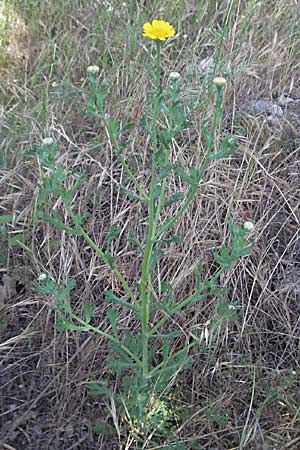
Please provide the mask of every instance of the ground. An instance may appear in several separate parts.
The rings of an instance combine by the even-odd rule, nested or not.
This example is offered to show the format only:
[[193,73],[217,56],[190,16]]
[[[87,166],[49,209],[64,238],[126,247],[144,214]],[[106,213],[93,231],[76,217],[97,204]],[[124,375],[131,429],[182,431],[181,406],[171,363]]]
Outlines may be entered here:
[[[300,9],[297,1],[165,1],[62,1],[4,0],[0,6],[0,246],[1,419],[0,448],[23,450],[72,450],[158,448],[274,450],[300,449],[300,346],[300,298],[299,179],[300,80],[299,69],[300,43]],[[106,137],[103,124],[86,113],[87,94],[86,70],[89,65],[99,65],[101,77],[109,82],[108,116],[130,117],[132,122],[126,158],[144,186],[149,186],[149,146],[140,125],[152,87],[149,70],[153,63],[153,44],[142,37],[143,22],[162,17],[173,24],[177,33],[162,50],[163,83],[168,84],[168,73],[179,71],[183,98],[199,103],[192,113],[193,126],[182,131],[172,142],[172,159],[187,169],[201,160],[206,149],[201,126],[211,123],[214,97],[209,95],[209,82],[215,74],[226,77],[224,113],[220,133],[232,133],[238,143],[238,152],[228,158],[211,162],[195,199],[173,231],[182,238],[180,243],[171,243],[159,267],[159,278],[172,283],[176,296],[190,292],[195,281],[198,262],[202,261],[203,277],[208,278],[216,269],[211,252],[229,239],[228,223],[231,218],[238,224],[251,220],[255,226],[248,239],[255,244],[250,254],[244,257],[221,278],[219,286],[228,288],[221,299],[213,297],[178,314],[174,319],[183,332],[181,340],[190,339],[189,329],[204,342],[192,351],[194,363],[173,380],[171,407],[180,412],[168,437],[156,445],[139,446],[129,433],[128,418],[115,408],[113,397],[110,402],[91,398],[87,384],[94,380],[109,380],[114,393],[118,392],[121,377],[113,375],[106,362],[109,347],[104,339],[93,334],[56,330],[57,315],[54,299],[33,289],[40,273],[49,272],[60,282],[76,281],[71,303],[79,314],[85,301],[95,305],[95,322],[104,330],[109,330],[104,292],[108,287],[121,294],[122,288],[107,266],[92,252],[81,238],[64,233],[52,224],[35,221],[35,213],[43,168],[31,152],[47,136],[59,142],[59,160],[66,168],[87,174],[75,200],[80,212],[88,212],[85,227],[101,248],[105,244],[110,224],[115,223],[123,230],[113,245],[118,264],[129,283],[134,283],[142,261],[128,238],[131,230],[142,239],[146,232],[143,207],[114,188],[116,184],[128,181]],[[138,329],[137,319],[120,308],[120,328]],[[234,307],[235,314],[224,320],[221,300]],[[172,194],[179,186],[175,174],[168,188]],[[167,209],[169,215],[176,214],[176,204]]]

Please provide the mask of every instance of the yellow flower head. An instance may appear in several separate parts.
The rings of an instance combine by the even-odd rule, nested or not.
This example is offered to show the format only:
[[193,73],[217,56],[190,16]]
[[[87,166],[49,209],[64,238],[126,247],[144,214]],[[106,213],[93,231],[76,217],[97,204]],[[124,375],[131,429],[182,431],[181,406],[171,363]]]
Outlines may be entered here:
[[161,20],[154,20],[153,19],[152,24],[148,22],[143,25],[143,36],[154,40],[158,40],[163,41],[167,39],[165,38],[171,37],[175,35],[175,30],[173,26],[168,22]]

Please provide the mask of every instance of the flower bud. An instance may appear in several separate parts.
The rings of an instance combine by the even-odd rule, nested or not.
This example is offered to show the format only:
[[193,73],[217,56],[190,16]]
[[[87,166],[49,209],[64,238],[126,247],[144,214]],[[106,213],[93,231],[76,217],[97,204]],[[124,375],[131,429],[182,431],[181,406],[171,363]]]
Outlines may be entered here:
[[47,274],[45,273],[43,273],[39,275],[38,280],[41,281],[45,281],[47,278]]
[[215,77],[213,80],[213,84],[218,88],[224,87],[226,84],[226,79],[222,77]]
[[44,138],[42,141],[42,144],[45,145],[52,145],[54,144],[54,140],[50,137],[46,137],[48,138]]
[[100,70],[99,66],[95,65],[91,65],[93,66],[89,66],[87,69],[87,73],[92,75],[96,75],[98,74]]
[[181,76],[179,72],[174,72],[176,71],[172,72],[169,75],[169,79],[173,81],[174,80],[178,80]]
[[250,221],[246,221],[243,226],[245,230],[248,230],[246,231],[251,232],[254,228],[255,227],[253,223]]

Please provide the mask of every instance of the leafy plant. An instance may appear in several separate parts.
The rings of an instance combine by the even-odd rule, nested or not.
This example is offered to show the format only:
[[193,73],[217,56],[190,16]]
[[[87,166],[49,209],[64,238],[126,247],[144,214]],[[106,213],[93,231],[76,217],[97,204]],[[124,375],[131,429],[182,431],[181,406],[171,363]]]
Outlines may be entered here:
[[[171,434],[178,415],[173,409],[167,394],[170,383],[176,374],[190,365],[192,358],[190,351],[197,343],[197,339],[176,349],[176,339],[181,331],[173,330],[165,332],[164,327],[178,312],[210,297],[219,297],[223,291],[219,286],[220,278],[240,258],[249,254],[253,246],[247,239],[249,230],[230,222],[229,227],[231,242],[212,253],[218,268],[209,279],[201,280],[201,261],[199,261],[197,281],[192,295],[175,298],[173,286],[168,279],[160,286],[160,294],[156,293],[155,276],[157,265],[164,253],[165,246],[178,242],[178,236],[172,235],[172,228],[183,215],[195,197],[200,183],[211,161],[227,157],[237,150],[236,140],[229,134],[222,136],[220,131],[223,109],[223,92],[226,80],[219,78],[214,79],[215,107],[211,127],[203,127],[202,131],[205,138],[206,150],[200,165],[190,167],[189,172],[178,162],[174,164],[171,158],[172,141],[179,133],[192,126],[191,117],[181,97],[179,74],[172,75],[166,88],[161,81],[161,53],[162,41],[172,33],[172,27],[165,22],[159,25],[154,22],[147,25],[145,35],[156,41],[156,68],[149,71],[154,84],[151,100],[152,112],[144,115],[141,125],[150,136],[151,146],[151,179],[149,187],[144,187],[129,166],[123,151],[129,143],[128,136],[132,125],[130,121],[108,116],[106,110],[107,82],[99,80],[97,66],[88,68],[87,112],[101,121],[117,158],[127,175],[132,187],[119,187],[126,196],[147,205],[147,236],[144,243],[131,234],[130,241],[135,243],[142,253],[141,272],[131,287],[118,268],[110,246],[120,232],[112,223],[105,243],[101,249],[85,230],[85,217],[77,211],[75,198],[84,175],[68,172],[63,165],[57,163],[58,145],[50,140],[35,148],[35,154],[43,166],[43,175],[39,184],[38,218],[54,225],[69,234],[83,238],[92,249],[111,270],[123,288],[124,294],[121,298],[111,290],[105,291],[105,301],[111,305],[107,312],[111,332],[105,332],[94,325],[94,310],[92,305],[83,305],[81,316],[75,313],[71,301],[74,283],[70,281],[64,286],[57,283],[50,274],[45,274],[37,288],[42,293],[55,296],[58,313],[57,330],[95,332],[109,340],[111,351],[106,361],[114,373],[124,375],[118,399],[119,408],[123,404],[123,413],[131,433],[138,440],[148,436],[159,437]],[[119,330],[119,314],[114,305],[121,305],[134,313],[140,324],[140,332],[134,333],[129,329]],[[214,326],[221,327],[223,322],[235,319],[234,307],[222,300],[218,307],[218,318]],[[169,198],[167,194],[167,183],[173,172],[188,188],[187,192],[177,192]],[[90,386],[92,394],[109,398],[113,395],[108,385],[94,383]],[[177,212],[165,221],[161,220],[162,211],[174,202],[178,204]],[[62,202],[66,215],[51,207],[51,202],[58,199]]]

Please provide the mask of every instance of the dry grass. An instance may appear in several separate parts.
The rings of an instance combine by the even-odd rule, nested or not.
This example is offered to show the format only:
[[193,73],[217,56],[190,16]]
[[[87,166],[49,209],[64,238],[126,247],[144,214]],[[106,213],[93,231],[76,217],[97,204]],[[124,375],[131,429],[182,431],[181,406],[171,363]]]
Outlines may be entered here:
[[[189,97],[197,89],[204,101],[195,118],[195,127],[173,142],[173,159],[188,167],[202,158],[202,138],[198,134],[198,125],[209,121],[213,105],[206,97],[198,67],[202,60],[213,56],[217,64],[216,72],[228,73],[224,127],[238,137],[240,147],[236,157],[210,164],[197,198],[173,231],[184,238],[180,245],[171,244],[159,265],[158,282],[166,279],[172,282],[178,295],[191,292],[199,259],[203,261],[204,277],[215,271],[211,251],[228,238],[228,218],[233,217],[238,223],[251,218],[255,223],[255,247],[250,256],[241,260],[221,281],[228,289],[227,299],[237,303],[238,320],[218,329],[195,354],[193,366],[177,378],[178,400],[190,413],[183,425],[178,423],[178,438],[190,449],[300,449],[300,404],[299,389],[300,359],[299,284],[300,280],[299,147],[270,128],[265,117],[240,113],[247,100],[273,99],[284,93],[299,100],[300,13],[298,1],[272,1],[190,2],[182,0],[165,2],[131,1],[125,9],[115,0],[112,12],[108,12],[104,2],[47,2],[35,8],[27,1],[9,3],[22,20],[24,63],[8,57],[1,78],[3,82],[0,154],[0,214],[14,214],[14,221],[8,228],[9,237],[22,232],[27,238],[21,246],[8,245],[6,269],[24,285],[25,291],[12,291],[1,311],[1,393],[2,448],[54,450],[133,449],[134,445],[126,435],[99,437],[92,431],[96,421],[105,421],[115,426],[104,403],[91,400],[85,384],[92,379],[110,379],[117,390],[119,381],[112,378],[105,364],[107,343],[92,335],[55,332],[56,313],[49,307],[51,301],[32,291],[32,281],[46,269],[59,280],[75,279],[77,286],[71,300],[79,312],[85,300],[95,305],[97,326],[109,330],[103,294],[106,287],[123,294],[117,280],[81,239],[64,235],[52,226],[33,223],[40,169],[25,153],[37,142],[50,134],[60,139],[60,162],[70,169],[89,172],[76,200],[80,211],[89,213],[86,229],[101,247],[112,222],[123,230],[112,248],[123,276],[132,283],[140,269],[141,257],[127,239],[132,228],[141,239],[146,232],[145,212],[141,206],[114,189],[114,184],[127,181],[99,124],[85,115],[85,99],[78,95],[78,88],[85,84],[81,79],[88,65],[98,63],[111,85],[109,114],[130,115],[137,123],[150,88],[146,70],[151,46],[139,37],[143,21],[158,15],[171,21],[179,31],[178,37],[163,51],[164,71],[179,70],[185,79],[184,94]],[[188,330],[199,336],[216,317],[218,300],[212,299],[178,315],[175,320],[184,332],[182,339],[189,339]],[[132,134],[126,157],[138,172],[140,181],[146,186],[149,180],[148,162],[149,148],[138,126]],[[135,319],[121,310],[122,316],[120,327],[136,328]],[[169,186],[170,191],[187,188],[174,177]],[[165,213],[176,213],[174,204]]]

